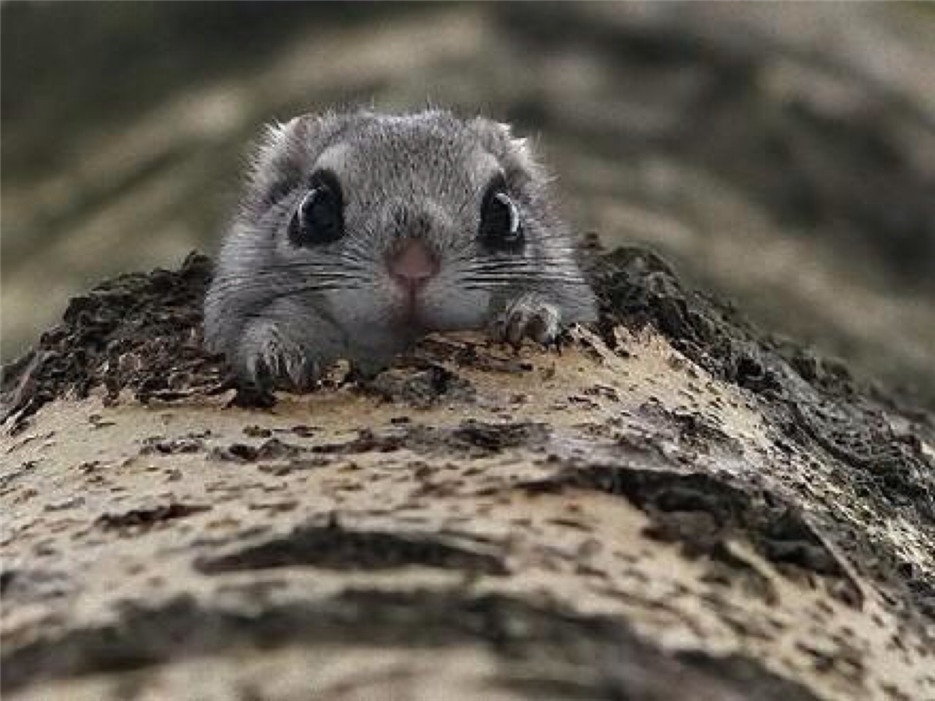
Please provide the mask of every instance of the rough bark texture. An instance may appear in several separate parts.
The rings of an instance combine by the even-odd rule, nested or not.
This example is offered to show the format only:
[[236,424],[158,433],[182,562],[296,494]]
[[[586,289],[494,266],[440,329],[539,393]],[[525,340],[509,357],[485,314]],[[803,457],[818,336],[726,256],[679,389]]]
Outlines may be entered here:
[[63,319],[22,362],[7,368],[0,496],[3,510],[2,655],[4,699],[206,698],[275,699],[342,698],[927,699],[935,697],[935,429],[930,418],[857,385],[842,365],[761,335],[725,305],[685,288],[660,257],[635,247],[595,256],[592,276],[602,301],[602,321],[593,329],[572,329],[560,352],[498,347],[470,334],[427,339],[395,367],[364,384],[347,383],[339,371],[309,396],[280,395],[272,408],[235,407],[218,360],[200,352],[200,298],[211,271],[208,259],[192,255],[180,271],[120,277],[73,301]]

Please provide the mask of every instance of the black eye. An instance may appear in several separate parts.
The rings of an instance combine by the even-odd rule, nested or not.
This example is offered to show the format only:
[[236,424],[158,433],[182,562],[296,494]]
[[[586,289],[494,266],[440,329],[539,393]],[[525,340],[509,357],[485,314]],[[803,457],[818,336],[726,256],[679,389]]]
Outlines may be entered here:
[[491,249],[515,252],[522,248],[524,241],[524,234],[519,211],[517,206],[506,192],[506,185],[502,177],[497,176],[488,187],[483,200],[479,236],[484,245]]
[[312,246],[334,242],[342,237],[344,229],[342,192],[336,177],[328,171],[321,171],[314,174],[310,181],[310,188],[300,201],[289,224],[288,234],[291,242],[297,246]]

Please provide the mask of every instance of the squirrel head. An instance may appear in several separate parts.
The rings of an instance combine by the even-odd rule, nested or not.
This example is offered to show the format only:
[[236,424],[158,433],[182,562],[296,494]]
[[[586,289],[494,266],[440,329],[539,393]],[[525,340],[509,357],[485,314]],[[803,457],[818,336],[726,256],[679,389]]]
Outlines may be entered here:
[[237,295],[242,303],[227,308],[255,313],[277,296],[290,296],[337,323],[359,347],[397,349],[413,337],[431,331],[484,328],[494,307],[508,297],[524,291],[548,291],[589,313],[594,301],[575,264],[567,228],[554,211],[546,174],[533,157],[527,141],[513,136],[508,126],[482,117],[463,120],[446,111],[433,110],[408,115],[386,115],[364,112],[306,115],[269,127],[256,150],[242,202],[222,250],[216,282],[209,296],[206,336],[216,340],[231,324],[219,310],[223,296]]

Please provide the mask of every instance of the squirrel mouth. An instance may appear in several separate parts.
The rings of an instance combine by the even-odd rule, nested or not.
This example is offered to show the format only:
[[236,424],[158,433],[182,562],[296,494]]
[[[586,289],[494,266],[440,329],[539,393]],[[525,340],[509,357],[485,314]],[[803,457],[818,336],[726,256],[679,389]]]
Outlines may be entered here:
[[403,296],[395,310],[396,312],[397,321],[407,328],[414,332],[424,331],[428,329],[428,325],[425,316],[425,311],[421,301],[420,290],[412,289],[404,292]]
[[398,295],[397,314],[405,325],[414,329],[424,328],[424,306],[422,302],[423,291],[439,271],[440,265],[439,256],[432,248],[419,238],[407,237],[397,243],[387,260],[387,268]]

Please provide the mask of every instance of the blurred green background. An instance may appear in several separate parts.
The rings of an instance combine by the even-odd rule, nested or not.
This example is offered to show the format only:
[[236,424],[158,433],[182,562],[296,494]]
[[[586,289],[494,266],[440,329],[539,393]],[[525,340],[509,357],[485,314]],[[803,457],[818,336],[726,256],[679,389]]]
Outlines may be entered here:
[[868,4],[601,3],[429,4],[6,2],[0,5],[2,36],[2,358],[10,361],[58,318],[70,296],[115,273],[176,266],[193,247],[212,252],[235,199],[246,149],[261,123],[327,107],[363,105],[384,110],[418,109],[430,103],[510,121],[534,139],[557,177],[566,212],[580,231],[596,230],[606,243],[647,242],[672,260],[694,283],[731,296],[740,308],[767,328],[814,343],[891,387],[912,389],[932,407],[935,396],[935,11],[924,3]]

